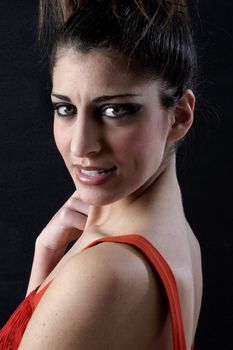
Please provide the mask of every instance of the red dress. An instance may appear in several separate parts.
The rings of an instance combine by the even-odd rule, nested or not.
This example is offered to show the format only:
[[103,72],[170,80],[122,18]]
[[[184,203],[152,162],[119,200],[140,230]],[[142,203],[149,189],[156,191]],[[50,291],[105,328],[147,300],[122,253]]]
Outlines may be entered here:
[[[168,264],[158,251],[147,239],[142,236],[134,234],[126,235],[100,238],[94,241],[84,248],[85,249],[102,242],[117,242],[130,244],[138,248],[152,264],[158,275],[164,287],[167,297],[170,315],[171,319],[172,333],[173,350],[187,350],[185,340],[184,330],[181,309],[178,292],[175,279],[173,273]],[[45,292],[49,286],[49,282],[37,295],[36,293],[39,287],[38,287],[28,295],[18,307],[5,325],[0,331],[0,350],[17,350],[18,348],[24,332],[34,310]]]

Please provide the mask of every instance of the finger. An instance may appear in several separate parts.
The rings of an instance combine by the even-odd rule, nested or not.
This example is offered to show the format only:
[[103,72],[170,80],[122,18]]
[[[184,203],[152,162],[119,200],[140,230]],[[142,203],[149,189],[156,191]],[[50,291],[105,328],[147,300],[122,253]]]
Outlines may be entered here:
[[86,224],[87,218],[87,217],[80,213],[71,209],[67,207],[66,207],[60,212],[59,219],[61,225],[64,229],[69,228],[75,228],[79,230],[84,230]]
[[67,207],[84,215],[87,216],[89,211],[89,206],[79,199],[78,199],[74,197],[70,197],[68,201],[66,203],[65,207]]
[[72,198],[79,200],[83,205],[83,210],[88,214],[89,209],[90,205],[88,204],[87,204],[81,200],[77,190],[76,190],[71,197]]

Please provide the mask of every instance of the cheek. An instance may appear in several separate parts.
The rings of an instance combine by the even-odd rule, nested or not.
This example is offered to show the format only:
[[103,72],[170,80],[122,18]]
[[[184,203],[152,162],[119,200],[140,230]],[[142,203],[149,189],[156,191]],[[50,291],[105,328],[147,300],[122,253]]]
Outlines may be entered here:
[[62,156],[66,154],[67,151],[69,146],[69,140],[67,136],[67,134],[61,126],[59,126],[59,122],[55,119],[54,121],[54,125],[53,129],[55,142],[58,149]]
[[112,148],[114,151],[115,155],[120,157],[123,155],[130,153],[135,147],[135,146],[139,141],[139,135],[140,137],[138,130],[135,128],[127,128],[121,130],[117,133],[113,133],[111,138]]
[[156,158],[156,152],[160,155],[164,148],[165,139],[165,135],[163,129],[163,125],[160,121],[156,121],[147,125],[142,123],[123,129],[119,130],[120,133],[112,134],[111,141],[116,156],[125,156],[142,157],[151,156],[152,152]]

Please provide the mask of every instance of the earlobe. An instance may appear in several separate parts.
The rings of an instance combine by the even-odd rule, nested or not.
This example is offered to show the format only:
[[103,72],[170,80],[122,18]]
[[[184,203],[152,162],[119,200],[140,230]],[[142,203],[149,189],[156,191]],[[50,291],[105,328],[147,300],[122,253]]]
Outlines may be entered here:
[[178,105],[174,108],[173,113],[171,127],[169,132],[168,139],[170,141],[178,141],[182,139],[187,133],[192,125],[193,121],[193,116],[195,104],[195,97],[192,91],[190,90],[185,90],[182,96],[179,101]]

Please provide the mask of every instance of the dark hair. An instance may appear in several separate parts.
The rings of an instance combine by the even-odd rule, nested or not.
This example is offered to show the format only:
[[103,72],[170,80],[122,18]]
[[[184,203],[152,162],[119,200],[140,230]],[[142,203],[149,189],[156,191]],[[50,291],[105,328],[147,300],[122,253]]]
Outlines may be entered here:
[[140,72],[153,79],[160,80],[162,86],[161,101],[163,106],[169,108],[178,102],[184,90],[189,88],[194,89],[196,74],[196,53],[187,6],[183,0],[90,0],[40,0],[40,38],[44,39],[43,33],[49,34],[46,39],[47,45],[52,44],[49,50],[52,68],[56,62],[57,53],[60,48],[71,47],[80,52],[86,53],[93,49],[108,49],[117,56],[126,58],[130,69],[135,69],[140,66]]

